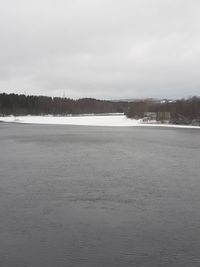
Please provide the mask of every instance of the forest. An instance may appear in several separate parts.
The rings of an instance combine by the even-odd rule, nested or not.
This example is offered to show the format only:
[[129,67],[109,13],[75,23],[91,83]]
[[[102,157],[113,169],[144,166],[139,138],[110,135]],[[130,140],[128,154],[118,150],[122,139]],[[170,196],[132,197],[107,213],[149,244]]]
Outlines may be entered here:
[[160,101],[152,100],[142,100],[136,101],[129,103],[128,109],[127,112],[127,116],[131,118],[137,118],[135,119],[143,118],[146,114],[151,113],[155,113],[157,117],[157,120],[159,120],[158,117],[163,117],[163,120],[165,120],[165,116],[167,115],[169,122],[175,124],[189,124],[200,125],[200,97],[194,96],[186,99],[172,100],[164,100]]
[[121,113],[124,113],[128,117],[137,119],[144,118],[148,113],[155,114],[156,120],[163,121],[168,120],[168,122],[178,124],[189,124],[200,125],[200,97],[194,96],[186,99],[170,100],[164,100],[146,99],[130,101],[117,101],[99,100],[91,98],[84,98],[75,100],[70,98],[39,96],[0,93],[0,116],[13,115],[45,115],[49,114],[56,115],[66,115],[70,114],[74,115],[85,114]]
[[3,115],[44,115],[48,114],[57,115],[80,114],[90,114],[113,113],[126,113],[128,106],[128,102],[119,101],[119,102],[112,101],[100,100],[89,98],[84,98],[76,100],[69,98],[51,97],[43,96],[39,96],[11,94],[2,93],[0,96],[0,114]]

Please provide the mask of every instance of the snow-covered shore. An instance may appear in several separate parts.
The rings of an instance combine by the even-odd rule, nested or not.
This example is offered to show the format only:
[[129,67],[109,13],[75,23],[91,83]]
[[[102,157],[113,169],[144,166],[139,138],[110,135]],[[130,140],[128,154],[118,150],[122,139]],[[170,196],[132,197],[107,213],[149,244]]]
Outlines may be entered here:
[[30,116],[8,116],[0,117],[0,121],[3,122],[16,123],[39,124],[44,124],[67,125],[74,125],[97,126],[112,126],[119,127],[142,126],[148,126],[165,127],[188,128],[193,128],[200,129],[200,127],[199,126],[177,125],[168,124],[150,123],[145,123],[140,120],[130,119],[123,115],[113,115],[111,116],[105,115],[100,116],[98,115],[69,116],[32,116],[28,115]]

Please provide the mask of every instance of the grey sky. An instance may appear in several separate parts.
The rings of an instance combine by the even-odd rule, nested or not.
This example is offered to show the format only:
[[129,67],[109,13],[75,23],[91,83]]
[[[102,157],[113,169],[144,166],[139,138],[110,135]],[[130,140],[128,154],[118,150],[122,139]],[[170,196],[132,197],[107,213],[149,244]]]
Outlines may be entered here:
[[64,91],[66,96],[77,98],[82,97],[92,97],[112,99],[144,97],[166,97],[173,98],[200,95],[200,0],[194,0],[0,0],[0,92],[8,92],[62,96]]

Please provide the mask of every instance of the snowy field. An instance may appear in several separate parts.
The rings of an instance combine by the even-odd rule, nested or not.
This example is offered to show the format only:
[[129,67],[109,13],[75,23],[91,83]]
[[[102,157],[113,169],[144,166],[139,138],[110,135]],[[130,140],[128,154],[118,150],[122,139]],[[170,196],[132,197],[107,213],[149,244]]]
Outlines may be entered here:
[[117,127],[146,126],[168,127],[185,128],[200,128],[199,126],[174,125],[170,124],[161,124],[154,122],[145,123],[141,120],[130,119],[123,115],[94,115],[72,116],[53,116],[47,115],[49,116],[8,116],[0,117],[0,121],[3,122],[16,123],[39,124],[46,124],[69,125],[73,125],[96,126],[113,126]]

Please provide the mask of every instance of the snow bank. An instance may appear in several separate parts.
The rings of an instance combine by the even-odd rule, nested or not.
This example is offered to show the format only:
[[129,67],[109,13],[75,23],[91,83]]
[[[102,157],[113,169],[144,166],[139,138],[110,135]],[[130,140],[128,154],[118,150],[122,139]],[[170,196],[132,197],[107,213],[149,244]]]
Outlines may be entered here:
[[0,121],[5,122],[19,123],[36,124],[46,124],[69,125],[74,125],[97,126],[121,126],[119,127],[142,126],[170,127],[183,128],[196,128],[200,129],[200,127],[196,126],[175,125],[169,124],[147,123],[145,123],[140,120],[130,119],[123,115],[119,115],[105,116],[106,115],[101,116],[97,115],[97,116],[93,115],[89,116],[83,115],[85,116],[29,116],[16,116],[0,117]]
[[59,116],[18,116],[16,117],[12,116],[4,117],[0,117],[0,121],[9,122],[23,123],[44,124],[51,124],[70,125],[77,125],[98,126],[134,126],[139,124],[139,121],[126,118],[126,116],[122,115],[117,115],[107,116],[109,115],[97,116],[93,115],[89,116],[83,115],[85,116],[63,116],[65,117]]

